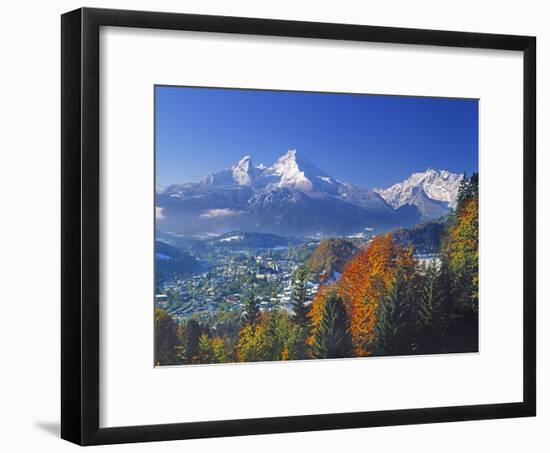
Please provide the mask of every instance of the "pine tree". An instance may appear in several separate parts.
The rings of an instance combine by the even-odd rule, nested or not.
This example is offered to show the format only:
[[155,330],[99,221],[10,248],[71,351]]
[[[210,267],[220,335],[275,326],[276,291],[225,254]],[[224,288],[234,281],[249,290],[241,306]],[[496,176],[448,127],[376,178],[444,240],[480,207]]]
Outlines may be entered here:
[[245,300],[245,311],[242,317],[242,327],[251,326],[254,330],[254,328],[260,319],[260,310],[259,305],[253,295],[248,295]]
[[465,172],[463,175],[459,185],[457,197],[457,205],[460,206],[462,202],[463,201],[467,198],[468,178]]
[[295,284],[293,295],[293,314],[292,319],[295,324],[290,336],[287,347],[287,358],[291,360],[300,360],[309,358],[309,348],[306,341],[311,334],[310,306],[306,305],[307,301],[307,293],[306,288],[308,276],[308,272],[306,266],[302,266],[296,271]]
[[457,211],[460,211],[464,203],[469,200],[477,199],[478,195],[479,179],[479,174],[475,172],[469,177],[464,173],[464,174],[459,186],[457,198]]
[[324,306],[321,319],[314,336],[312,348],[312,354],[314,358],[342,358],[351,356],[353,350],[351,338],[349,331],[349,322],[345,307],[340,297],[334,290],[328,293]]
[[161,309],[157,308],[155,310],[155,326],[154,330],[155,338],[154,344],[155,354],[155,366],[170,365],[178,364],[177,352],[177,348],[179,344],[179,340],[177,334],[177,326],[175,322],[167,312]]
[[378,306],[377,313],[376,334],[374,344],[374,351],[376,355],[403,355],[412,352],[412,334],[410,326],[410,285],[403,267],[399,266],[396,270],[395,276],[385,297],[383,297]]
[[184,361],[189,364],[195,362],[199,354],[199,339],[201,335],[201,328],[198,322],[193,319],[189,319],[184,327],[183,338],[183,349]]
[[197,363],[206,364],[216,363],[212,342],[209,336],[204,333],[199,337],[199,350],[198,354]]
[[296,272],[292,305],[294,313],[293,320],[295,323],[303,328],[308,329],[310,322],[308,315],[309,309],[307,305],[307,294],[306,290],[307,278],[307,270],[304,266],[300,266]]
[[443,319],[442,306],[442,302],[439,291],[439,284],[440,274],[438,264],[433,260],[427,267],[425,273],[419,280],[420,290],[418,296],[418,304],[417,325],[418,329],[416,337],[417,343],[417,352],[426,353],[440,352],[442,347],[441,340],[441,333],[443,329],[442,323]]
[[426,328],[430,327],[433,323],[434,309],[436,294],[437,270],[437,265],[432,261],[426,268],[425,274],[421,280],[421,289],[419,297],[418,315],[418,322],[421,327]]
[[270,344],[271,354],[271,360],[280,360],[284,347],[284,340],[280,334],[279,330],[279,323],[281,315],[278,310],[275,310],[269,314],[267,321],[264,321],[266,325],[266,333],[268,340]]
[[438,273],[437,286],[437,293],[439,309],[439,335],[441,344],[439,352],[450,352],[448,337],[453,315],[453,310],[452,281],[452,277],[449,266],[448,256],[442,255]]
[[309,331],[304,328],[297,325],[294,325],[290,333],[288,341],[285,347],[286,353],[286,360],[302,360],[310,358],[309,346],[307,343],[308,338],[310,334]]
[[474,172],[470,178],[469,180],[468,193],[470,199],[477,199],[478,195],[479,180],[479,176],[478,173]]

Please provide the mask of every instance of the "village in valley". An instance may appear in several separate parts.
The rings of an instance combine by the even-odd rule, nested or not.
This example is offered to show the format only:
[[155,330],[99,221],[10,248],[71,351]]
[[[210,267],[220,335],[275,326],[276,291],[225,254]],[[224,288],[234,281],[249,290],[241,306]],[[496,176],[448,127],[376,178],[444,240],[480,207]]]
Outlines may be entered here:
[[[191,275],[175,275],[164,282],[156,295],[156,306],[165,310],[175,319],[182,321],[192,316],[203,317],[214,314],[219,310],[230,312],[239,312],[243,310],[245,294],[255,293],[261,310],[292,310],[292,297],[294,286],[294,277],[301,262],[286,250],[216,248],[208,253],[209,268]],[[308,299],[312,300],[319,287],[319,280],[312,275],[306,284]],[[319,242],[309,242],[305,247],[314,248]]]

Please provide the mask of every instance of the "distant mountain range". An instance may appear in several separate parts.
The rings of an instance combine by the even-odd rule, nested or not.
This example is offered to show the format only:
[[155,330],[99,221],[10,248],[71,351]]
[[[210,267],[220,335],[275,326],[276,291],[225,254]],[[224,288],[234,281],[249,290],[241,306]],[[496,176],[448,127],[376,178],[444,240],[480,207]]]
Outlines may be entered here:
[[409,178],[386,189],[374,189],[387,203],[395,209],[408,205],[415,206],[418,210],[423,221],[440,217],[448,212],[450,208],[455,207],[459,186],[463,176],[443,170],[435,170],[430,168],[425,172],[412,174]]
[[406,180],[386,189],[371,189],[359,187],[337,180],[304,158],[293,149],[282,156],[272,165],[254,164],[250,156],[246,156],[229,168],[209,175],[197,183],[176,184],[163,188],[157,186],[156,203],[157,229],[165,233],[187,236],[223,234],[232,231],[268,233],[290,236],[328,236],[354,234],[362,231],[385,230],[400,226],[410,226],[445,214],[455,203],[461,176],[443,170],[439,171],[430,169],[423,173],[416,173]]

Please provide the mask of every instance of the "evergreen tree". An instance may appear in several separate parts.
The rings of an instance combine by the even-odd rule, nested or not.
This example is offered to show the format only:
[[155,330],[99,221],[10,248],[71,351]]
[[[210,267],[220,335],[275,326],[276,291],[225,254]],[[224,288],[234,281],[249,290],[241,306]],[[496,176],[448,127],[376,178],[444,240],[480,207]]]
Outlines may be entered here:
[[309,348],[306,342],[311,333],[311,321],[309,316],[310,306],[306,305],[308,301],[306,288],[308,277],[308,272],[306,266],[302,266],[297,269],[295,280],[295,285],[293,295],[293,314],[292,319],[295,324],[289,336],[287,347],[287,358],[290,360],[300,360],[309,358]]
[[457,211],[460,211],[464,203],[469,200],[477,199],[478,195],[479,179],[479,174],[475,172],[469,177],[464,173],[463,177],[460,183],[457,196]]
[[452,290],[452,275],[450,271],[449,262],[446,255],[442,255],[439,263],[437,276],[435,297],[437,298],[437,318],[436,322],[437,326],[437,341],[439,345],[436,352],[450,352],[449,341],[449,331],[453,315],[454,305]]
[[351,356],[353,349],[349,327],[349,322],[346,310],[343,302],[340,296],[334,290],[328,293],[324,306],[321,319],[313,338],[312,351],[313,358],[342,358]]
[[260,319],[260,310],[259,305],[256,300],[254,296],[250,294],[246,297],[245,302],[245,311],[242,317],[242,327],[251,326],[254,330],[254,328]]
[[199,339],[201,335],[201,328],[198,322],[193,319],[189,319],[184,327],[183,336],[183,354],[185,363],[189,364],[191,363],[195,363],[199,354]]
[[281,311],[277,310],[271,312],[272,319],[268,326],[268,332],[274,332],[273,346],[276,357],[274,360],[300,360],[310,358],[308,344],[306,343],[310,334],[310,330],[302,327],[293,321],[293,316],[286,311]]
[[417,325],[418,329],[416,337],[417,348],[417,352],[422,353],[429,353],[440,352],[442,347],[441,340],[441,335],[444,328],[443,323],[442,303],[440,291],[440,274],[438,264],[433,260],[427,267],[425,273],[419,280],[420,290],[418,294],[418,303]]
[[421,327],[427,328],[433,325],[436,300],[437,276],[438,269],[436,264],[432,261],[426,268],[425,273],[420,281],[421,288],[420,289],[418,311],[418,322]]
[[468,187],[467,191],[468,199],[472,199],[477,198],[478,194],[478,185],[479,187],[478,180],[479,178],[478,173],[474,172],[469,179],[468,183]]
[[307,270],[304,266],[300,266],[296,272],[295,279],[295,283],[293,295],[292,307],[294,312],[293,319],[295,323],[303,328],[308,329],[310,321],[308,316],[309,310],[308,306],[306,305],[307,301],[307,293],[306,289],[307,281]]
[[177,325],[170,315],[162,309],[156,308],[155,311],[155,327],[154,331],[155,337],[154,345],[155,353],[155,366],[170,365],[178,364],[177,351],[177,347],[180,343],[177,334]]
[[268,318],[266,322],[266,334],[270,344],[271,354],[270,352],[271,357],[270,360],[281,360],[282,352],[284,348],[284,339],[280,333],[280,325],[281,315],[278,310],[274,310],[274,311],[270,313]]
[[468,178],[465,172],[463,175],[459,185],[457,196],[457,204],[459,207],[463,200],[467,199]]
[[197,359],[197,363],[206,364],[217,363],[214,352],[212,341],[209,336],[204,333],[199,337],[199,343],[198,348],[199,350]]
[[285,347],[286,351],[286,360],[302,360],[310,358],[310,354],[309,347],[307,343],[307,340],[310,334],[308,329],[306,329],[297,325],[294,325],[291,331],[287,342]]
[[380,302],[377,309],[377,316],[376,331],[374,345],[374,351],[376,355],[403,355],[412,352],[412,330],[410,325],[411,291],[410,284],[403,267],[399,266],[396,270],[395,276],[386,295]]

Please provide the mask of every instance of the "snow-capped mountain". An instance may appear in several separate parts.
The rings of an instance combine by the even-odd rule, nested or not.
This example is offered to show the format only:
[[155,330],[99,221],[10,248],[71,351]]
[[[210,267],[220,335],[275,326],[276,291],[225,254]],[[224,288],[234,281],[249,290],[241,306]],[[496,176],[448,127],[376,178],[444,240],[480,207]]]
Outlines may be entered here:
[[460,182],[463,176],[443,170],[435,170],[430,168],[424,172],[412,174],[409,178],[386,189],[374,189],[387,203],[395,209],[408,205],[416,206],[421,215],[422,221],[442,216],[455,206]]
[[263,165],[255,166],[253,163],[251,157],[247,155],[245,156],[230,168],[209,175],[201,181],[201,184],[205,186],[224,186],[241,185],[239,186],[253,185],[257,177],[261,174],[264,169]]
[[277,160],[271,167],[267,168],[264,174],[267,181],[279,188],[286,188],[293,189],[304,192],[311,192],[315,190],[326,191],[330,191],[330,187],[332,180],[328,174],[321,170],[298,154],[295,149],[291,149]]
[[272,166],[268,167],[262,164],[255,165],[250,156],[245,156],[230,168],[209,175],[200,182],[204,186],[231,186],[236,185],[253,187],[257,189],[270,188],[285,188],[298,190],[302,192],[312,192],[318,190],[325,192],[335,192],[335,183],[330,176],[297,153],[294,148],[278,158]]
[[157,227],[161,232],[188,235],[234,231],[272,233],[290,236],[315,235],[345,235],[367,230],[383,231],[399,226],[408,226],[417,223],[422,219],[437,217],[444,214],[456,197],[459,179],[455,189],[453,185],[457,175],[446,172],[437,172],[438,178],[430,173],[412,175],[407,181],[378,192],[339,181],[303,157],[295,149],[291,149],[269,166],[254,164],[250,156],[245,156],[231,167],[209,175],[197,183],[175,184],[157,192]]

